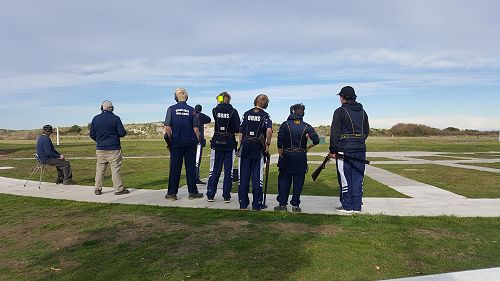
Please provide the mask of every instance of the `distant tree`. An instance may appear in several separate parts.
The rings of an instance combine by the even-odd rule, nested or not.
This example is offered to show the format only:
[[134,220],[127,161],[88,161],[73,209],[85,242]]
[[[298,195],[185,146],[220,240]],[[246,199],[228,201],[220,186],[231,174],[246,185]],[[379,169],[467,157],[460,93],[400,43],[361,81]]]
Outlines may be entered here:
[[79,133],[83,130],[82,129],[81,127],[77,125],[74,125],[70,127],[67,132],[70,133]]
[[441,133],[439,129],[430,127],[426,125],[418,124],[410,124],[401,123],[394,125],[389,131],[392,135],[397,136],[406,136],[410,137],[423,136],[433,136],[440,135]]
[[442,131],[453,132],[460,132],[461,130],[457,128],[453,127],[449,127],[445,129]]

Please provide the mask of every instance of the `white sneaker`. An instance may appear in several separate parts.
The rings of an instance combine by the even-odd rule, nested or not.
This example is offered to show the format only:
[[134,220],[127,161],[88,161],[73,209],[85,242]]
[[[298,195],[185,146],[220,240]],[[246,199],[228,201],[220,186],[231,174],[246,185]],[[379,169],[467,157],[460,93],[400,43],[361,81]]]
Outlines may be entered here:
[[338,212],[347,214],[351,214],[355,211],[351,210],[346,210],[341,206],[335,208]]

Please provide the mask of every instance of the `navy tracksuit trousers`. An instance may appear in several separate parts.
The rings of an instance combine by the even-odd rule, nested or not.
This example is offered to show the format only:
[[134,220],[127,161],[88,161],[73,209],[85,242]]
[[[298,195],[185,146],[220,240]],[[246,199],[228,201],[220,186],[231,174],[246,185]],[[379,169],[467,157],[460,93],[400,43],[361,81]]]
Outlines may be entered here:
[[[365,169],[365,164],[361,162],[344,159],[337,159],[337,174],[340,187],[340,201],[344,209],[347,210],[361,211],[363,191],[363,184]],[[360,159],[366,159],[366,152],[354,152],[352,153],[344,153],[345,155]]]
[[196,146],[188,146],[186,147],[172,147],[170,153],[170,175],[168,183],[168,194],[177,194],[178,192],[181,170],[184,159],[185,161],[186,177],[188,188],[189,194],[195,194],[199,192],[196,185]]
[[223,199],[227,199],[231,198],[232,187],[233,169],[233,163],[235,154],[234,150],[228,151],[224,151],[211,149],[211,153],[210,164],[210,169],[209,176],[207,184],[207,197],[214,197],[216,193],[219,180],[223,166],[224,168],[223,195]]
[[250,180],[251,178],[252,186],[253,199],[252,206],[253,209],[262,209],[263,193],[263,179],[264,157],[257,159],[253,159],[241,157],[239,164],[239,184],[238,193],[240,208],[247,208],[249,204],[249,196],[248,196]]
[[292,182],[293,182],[293,192],[292,199],[290,202],[292,206],[299,206],[301,201],[300,200],[300,195],[301,195],[305,179],[305,174],[292,174],[288,172],[284,171],[280,171],[278,178],[278,188],[279,193],[277,197],[277,202],[278,200],[280,206],[287,206],[288,202],[289,195]]

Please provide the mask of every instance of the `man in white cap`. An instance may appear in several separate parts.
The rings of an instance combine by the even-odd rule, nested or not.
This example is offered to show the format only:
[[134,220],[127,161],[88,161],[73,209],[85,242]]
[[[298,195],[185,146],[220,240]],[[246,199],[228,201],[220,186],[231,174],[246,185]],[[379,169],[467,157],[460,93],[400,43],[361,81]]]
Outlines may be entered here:
[[129,193],[129,191],[123,187],[120,171],[122,162],[122,156],[120,139],[126,135],[126,132],[120,118],[113,113],[114,107],[111,101],[106,100],[101,103],[101,114],[95,116],[92,121],[90,131],[90,136],[96,143],[96,155],[97,157],[95,183],[95,195],[101,195],[102,193],[103,179],[107,166],[110,165],[111,169],[113,185],[115,191],[115,195],[120,195]]

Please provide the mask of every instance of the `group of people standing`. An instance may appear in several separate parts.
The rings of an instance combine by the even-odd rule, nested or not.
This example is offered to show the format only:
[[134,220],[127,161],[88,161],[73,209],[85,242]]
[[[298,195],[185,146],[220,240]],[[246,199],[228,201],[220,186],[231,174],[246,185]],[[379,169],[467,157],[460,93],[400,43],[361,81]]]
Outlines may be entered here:
[[[238,200],[240,209],[245,210],[251,205],[252,210],[265,209],[263,189],[265,164],[270,160],[269,150],[273,136],[272,121],[266,110],[269,104],[269,97],[263,93],[256,96],[252,108],[244,113],[241,119],[237,110],[231,106],[231,95],[225,91],[216,96],[217,106],[211,111],[215,123],[213,136],[210,142],[210,171],[206,185],[207,191],[206,196],[209,203],[214,201],[220,176],[224,170],[222,197],[227,204],[231,201],[233,178],[233,162],[238,155]],[[361,211],[364,173],[365,169],[364,163],[348,159],[366,159],[366,148],[365,141],[369,133],[368,117],[361,104],[356,101],[356,95],[353,87],[345,86],[339,93],[341,105],[334,113],[331,127],[329,157],[336,160],[338,180],[341,192],[340,199],[342,205],[336,209],[341,212],[350,213]],[[210,117],[202,113],[200,104],[193,108],[187,104],[188,92],[182,88],[177,88],[174,95],[176,103],[167,109],[164,125],[164,138],[170,153],[170,166],[167,192],[165,196],[166,200],[177,200],[181,170],[184,162],[189,199],[203,199],[203,194],[199,192],[197,184],[205,184],[200,179],[200,169],[202,150],[205,145],[204,132],[204,125],[212,121]],[[313,127],[304,121],[305,108],[304,104],[296,104],[290,107],[290,114],[286,121],[282,123],[277,134],[278,162],[278,191],[276,211],[286,211],[291,188],[293,184],[291,203],[293,212],[300,212],[300,197],[308,169],[307,160],[307,151],[321,142]],[[113,114],[113,104],[109,101],[104,101],[101,106],[101,113],[93,118],[90,128],[90,136],[96,143],[96,154],[97,158],[95,184],[95,195],[102,195],[102,179],[107,166],[111,166],[113,184],[116,196],[130,192],[123,187],[120,174],[121,156],[120,138],[125,136],[126,132],[119,117]],[[37,140],[37,153],[43,163],[56,166],[59,172],[58,183],[73,184],[69,163],[54,148],[49,138],[52,128],[45,125],[43,135]],[[252,186],[253,200],[249,200],[250,181]]]
[[[230,105],[231,97],[226,91],[216,96],[217,106],[211,111],[215,123],[213,136],[210,142],[210,169],[207,184],[207,200],[213,203],[222,171],[224,171],[222,198],[227,204],[231,200],[234,158],[238,155],[238,200],[240,209],[245,210],[251,205],[252,210],[265,209],[263,189],[265,164],[270,161],[269,150],[273,136],[272,121],[266,110],[269,104],[268,95],[260,94],[256,97],[252,108],[244,113],[241,119],[237,110]],[[329,157],[337,161],[338,179],[341,191],[340,200],[342,204],[336,209],[341,212],[350,213],[361,212],[364,172],[365,168],[364,163],[348,159],[366,160],[366,148],[365,141],[369,133],[368,117],[361,104],[356,102],[357,97],[353,88],[346,85],[339,93],[341,106],[335,111],[331,125]],[[187,104],[188,94],[185,89],[179,88],[175,92],[176,104],[169,107],[166,114],[164,138],[170,151],[170,168],[168,190],[165,196],[166,200],[177,200],[180,175],[183,162],[185,162],[186,177],[189,194],[188,199],[204,198],[195,184],[199,182],[200,150],[205,145],[202,132],[204,124],[211,122],[209,117]],[[305,108],[304,104],[296,104],[290,107],[290,114],[286,121],[281,124],[278,133],[277,145],[279,157],[278,194],[277,200],[279,204],[274,209],[278,211],[286,211],[291,188],[293,184],[291,203],[293,212],[300,212],[300,197],[308,169],[307,160],[307,152],[321,141],[313,127],[304,121]],[[253,201],[249,201],[250,182],[252,186]]]

